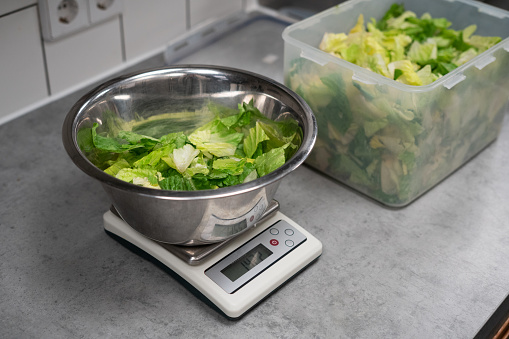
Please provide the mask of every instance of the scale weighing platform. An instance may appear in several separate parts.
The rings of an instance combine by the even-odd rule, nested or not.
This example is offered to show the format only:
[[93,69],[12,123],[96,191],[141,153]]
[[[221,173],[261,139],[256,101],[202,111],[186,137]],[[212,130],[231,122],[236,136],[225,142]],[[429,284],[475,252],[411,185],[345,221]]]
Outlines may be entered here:
[[119,217],[114,208],[104,214],[104,227],[106,232],[126,245],[134,245],[136,250],[141,250],[174,273],[180,282],[192,292],[201,297],[229,319],[237,319],[319,257],[323,251],[321,242],[289,218],[280,212],[278,203],[273,201],[261,221],[241,234],[221,243],[201,246],[184,246],[170,245],[154,241],[140,234]]

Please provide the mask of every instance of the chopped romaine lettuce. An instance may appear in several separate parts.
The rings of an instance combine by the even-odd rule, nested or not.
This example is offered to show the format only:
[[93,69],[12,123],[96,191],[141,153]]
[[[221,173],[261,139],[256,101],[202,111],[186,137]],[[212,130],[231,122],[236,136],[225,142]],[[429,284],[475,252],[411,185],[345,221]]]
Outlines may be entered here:
[[275,148],[266,153],[261,154],[260,156],[255,159],[255,166],[259,177],[263,176],[273,171],[281,166],[285,163],[285,155],[284,146],[279,148]]
[[[95,123],[92,128],[82,128],[78,133],[78,143],[81,149],[94,164],[105,172],[122,180],[141,186],[158,189],[177,190],[215,189],[248,182],[274,171],[285,163],[298,149],[302,140],[302,130],[294,119],[274,121],[264,116],[251,102],[238,104],[238,109],[233,109],[210,103],[207,108],[195,114],[189,112],[175,113],[178,126],[186,126],[185,130],[176,131],[171,122],[171,114],[166,114],[159,119],[155,117],[134,122],[125,122],[111,114],[106,114],[103,125]],[[194,116],[203,124],[197,127],[192,121]],[[152,132],[153,136],[140,134],[140,130]],[[165,134],[161,126],[166,127],[171,133]],[[188,126],[195,126],[190,131]]]
[[200,151],[196,149],[190,144],[185,144],[182,148],[174,149],[171,155],[175,165],[175,169],[180,173],[184,173],[194,159],[199,155]]
[[[393,4],[379,22],[373,19],[364,27],[364,16],[360,14],[356,24],[348,33],[326,32],[319,45],[320,49],[347,61],[402,83],[418,86],[428,84],[460,66],[501,41],[500,37],[485,37],[473,35],[477,28],[474,24],[460,31],[449,29],[451,22],[444,18],[432,18],[429,13],[424,13],[419,19],[414,12],[406,11],[403,5]],[[427,69],[420,73],[423,68]]]
[[154,188],[158,188],[158,183],[162,178],[161,173],[154,169],[150,169],[146,168],[145,169],[135,168],[123,168],[114,176],[120,179],[128,182],[132,182],[137,185]]
[[255,153],[263,141],[269,140],[269,138],[261,126],[259,122],[257,122],[255,127],[254,127],[249,130],[249,134],[246,138],[243,145],[243,151],[247,157],[252,157]]
[[216,119],[194,131],[191,135],[188,136],[189,141],[197,147],[200,150],[205,153],[208,153],[218,157],[229,156],[234,155],[238,145],[245,136],[241,133],[237,133],[235,129],[231,129],[222,123],[221,119]]
[[[493,48],[493,56],[497,59],[480,71],[476,66],[465,72],[468,79],[452,87],[417,88],[406,91],[397,86],[380,83],[373,84],[356,81],[350,69],[334,63],[320,65],[294,52],[295,58],[285,62],[285,84],[300,95],[309,105],[317,118],[318,132],[316,143],[306,163],[387,205],[396,206],[406,205],[450,174],[496,138],[508,104],[507,94],[509,55],[503,48]],[[368,21],[365,30],[360,26],[364,19],[360,17],[352,31],[325,33],[319,46],[322,50],[371,70],[388,76],[398,82],[416,86],[427,85],[472,59],[498,42],[500,38],[475,36],[476,26],[472,25],[460,30],[451,30],[449,20],[432,18],[428,13],[418,17],[416,13],[406,12],[402,5],[394,4],[380,21]]]

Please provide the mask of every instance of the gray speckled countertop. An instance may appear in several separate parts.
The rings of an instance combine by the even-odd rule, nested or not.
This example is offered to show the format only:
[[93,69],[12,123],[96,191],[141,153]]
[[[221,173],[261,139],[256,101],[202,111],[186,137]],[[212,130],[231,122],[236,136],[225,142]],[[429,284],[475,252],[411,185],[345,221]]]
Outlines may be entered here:
[[[509,293],[509,178],[509,120],[506,116],[499,139],[444,181],[406,208],[394,210],[384,208],[306,166],[302,166],[284,179],[276,195],[282,211],[322,241],[324,248],[319,260],[238,321],[229,321],[207,306],[156,265],[130,251],[104,233],[101,216],[109,208],[109,201],[99,184],[80,171],[69,159],[62,146],[60,130],[65,114],[87,88],[0,126],[0,338],[170,338],[472,338]],[[239,64],[229,40],[235,36],[221,40],[180,61],[184,63],[207,62],[247,68],[282,80],[282,60],[265,59],[265,63]],[[275,43],[253,56],[254,60],[267,54],[282,55],[283,44],[278,31],[273,34]],[[134,67],[138,69],[164,65],[164,59],[160,55]]]

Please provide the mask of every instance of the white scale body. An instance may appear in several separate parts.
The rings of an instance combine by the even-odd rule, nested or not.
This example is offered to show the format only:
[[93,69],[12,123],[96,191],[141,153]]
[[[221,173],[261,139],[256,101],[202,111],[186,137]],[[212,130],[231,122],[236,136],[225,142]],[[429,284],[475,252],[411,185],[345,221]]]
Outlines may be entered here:
[[118,236],[144,251],[167,267],[190,284],[229,318],[234,319],[238,318],[320,256],[322,252],[322,243],[285,215],[278,211],[260,223],[230,240],[198,263],[191,265],[166,249],[159,243],[145,237],[136,231],[120,218],[110,211],[104,213],[104,226],[105,230]]

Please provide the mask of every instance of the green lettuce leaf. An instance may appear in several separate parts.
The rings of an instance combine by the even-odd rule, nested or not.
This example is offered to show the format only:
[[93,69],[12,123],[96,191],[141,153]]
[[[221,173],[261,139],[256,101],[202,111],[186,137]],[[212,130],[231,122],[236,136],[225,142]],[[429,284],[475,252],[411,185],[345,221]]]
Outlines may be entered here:
[[116,153],[121,153],[129,149],[130,149],[141,146],[134,145],[130,148],[125,142],[121,142],[119,139],[106,137],[102,136],[97,133],[97,129],[100,125],[98,123],[94,123],[92,129],[92,137],[93,143],[96,148],[100,150],[105,151]]
[[130,144],[134,145],[139,144],[143,145],[143,147],[150,148],[152,147],[159,142],[159,139],[154,138],[129,131],[121,131],[118,133],[118,137],[125,140]]
[[115,177],[121,180],[132,183],[142,186],[154,188],[159,188],[158,181],[162,178],[161,173],[153,169],[123,168],[116,173]]
[[475,49],[471,48],[467,50],[458,55],[453,61],[453,64],[457,66],[460,66],[469,61],[473,58],[478,55],[478,53]]
[[389,64],[388,68],[394,78],[395,71],[399,69],[399,75],[396,80],[405,84],[418,86],[422,85],[422,81],[415,70],[416,68],[413,63],[409,60],[399,60],[401,61],[396,61]]
[[269,138],[261,126],[260,122],[257,122],[255,127],[249,129],[249,134],[246,138],[243,145],[243,151],[247,157],[252,158],[261,143],[266,140],[269,140]]
[[130,168],[131,166],[127,161],[126,159],[121,159],[117,161],[116,161],[109,167],[104,170],[104,172],[113,176],[117,176],[116,175],[121,169],[126,168]]
[[[373,17],[364,29],[364,16],[360,14],[356,23],[348,33],[340,32],[325,32],[319,44],[320,49],[340,58],[402,83],[416,86],[425,85],[443,76],[501,41],[500,37],[485,37],[473,35],[476,29],[476,25],[470,25],[461,30],[454,30],[449,28],[452,23],[445,18],[433,18],[429,13],[425,13],[419,18],[414,12],[406,10],[403,5],[393,4],[378,23]],[[302,86],[297,85],[298,78],[292,79],[292,83],[296,85],[294,89],[305,98],[312,107],[324,107],[329,104],[330,98],[323,98],[323,90],[310,75],[301,76]],[[399,61],[411,61],[415,67],[410,68],[406,63],[395,67],[393,63]],[[425,68],[428,64],[431,68],[431,76],[428,67],[419,73],[420,68]],[[348,129],[349,124],[344,124],[344,130]]]
[[227,158],[223,158],[214,160],[212,167],[212,168],[219,171],[225,172],[232,175],[238,175],[242,174],[246,160],[247,159]]
[[200,156],[195,157],[191,163],[185,171],[185,176],[192,177],[196,175],[196,174],[200,174],[207,175],[210,171],[209,167],[202,154],[198,155]]
[[161,189],[167,190],[180,191],[192,191],[197,189],[192,179],[188,177],[183,177],[179,175],[171,175],[159,181],[158,183]]
[[200,151],[194,148],[192,145],[186,144],[182,148],[174,149],[171,156],[175,165],[175,169],[180,173],[184,173],[189,166],[195,158],[199,155]]
[[391,5],[391,6],[384,15],[380,21],[376,24],[378,29],[382,30],[386,30],[388,25],[387,26],[387,21],[393,18],[395,18],[401,16],[405,11],[404,5],[395,3]]
[[175,148],[180,148],[184,146],[187,140],[187,136],[183,133],[181,132],[177,132],[179,133],[171,133],[164,135],[160,138],[160,145],[161,147],[165,145],[172,144],[173,144]]
[[255,160],[255,165],[259,178],[271,172],[284,165],[285,161],[285,155],[284,146],[279,148],[275,148],[270,150],[270,151],[259,156]]
[[409,60],[416,63],[420,65],[425,65],[432,61],[437,59],[437,55],[438,51],[437,46],[435,42],[427,42],[422,44],[415,40],[411,45],[407,55]]
[[229,129],[222,123],[220,119],[216,119],[211,122],[196,130],[188,136],[189,141],[198,149],[204,152],[209,153],[218,157],[229,156],[234,155],[237,147],[244,137],[244,133],[238,133],[233,129]]
[[486,37],[475,35],[470,38],[469,37],[468,43],[478,50],[479,54],[485,51],[498,43],[502,41],[501,37]]

